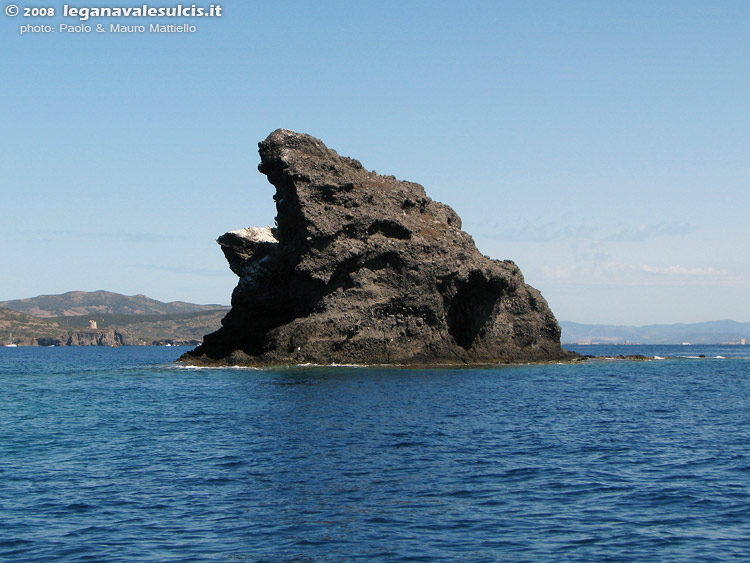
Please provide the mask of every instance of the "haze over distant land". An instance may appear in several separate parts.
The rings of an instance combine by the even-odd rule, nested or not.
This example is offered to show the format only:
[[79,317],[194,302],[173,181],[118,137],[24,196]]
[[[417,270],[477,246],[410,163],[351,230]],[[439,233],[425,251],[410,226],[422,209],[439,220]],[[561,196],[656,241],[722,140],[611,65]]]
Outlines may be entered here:
[[[164,303],[142,295],[126,296],[107,291],[87,292],[74,291],[59,295],[46,295],[0,303],[0,342],[6,343],[11,331],[16,339],[57,338],[66,331],[87,331],[90,320],[95,320],[99,329],[121,330],[135,339],[139,333],[143,338],[139,341],[176,341],[201,340],[203,336],[217,329],[229,308],[218,305],[201,305],[179,302]],[[590,325],[568,321],[560,321],[563,344],[580,343],[641,344],[679,344],[683,343],[702,344],[741,343],[743,337],[750,344],[750,323],[726,320],[689,324],[654,325],[644,326]]]
[[[221,18],[201,18],[196,34],[18,34],[22,18],[0,17],[0,52],[13,54],[3,59],[0,157],[3,219],[0,224],[3,260],[2,299],[103,288],[123,294],[146,294],[156,299],[225,304],[237,282],[213,241],[226,230],[273,223],[272,189],[256,171],[255,143],[277,127],[310,132],[353,155],[366,155],[368,167],[423,184],[431,197],[454,208],[484,255],[516,261],[528,283],[539,290],[559,319],[627,325],[750,319],[750,224],[748,220],[750,165],[750,2],[681,0],[608,2],[542,0],[535,2],[353,2],[254,2],[227,0]],[[73,23],[59,14],[35,23]],[[113,18],[107,24],[133,24],[133,20]]]
[[100,290],[95,292],[73,291],[58,295],[42,295],[35,297],[0,302],[0,306],[42,318],[55,317],[94,316],[103,314],[112,315],[142,315],[191,313],[225,308],[218,304],[204,305],[175,301],[164,303],[141,294],[130,296],[121,295],[113,292]]
[[688,324],[668,324],[640,326],[589,325],[566,321],[560,321],[562,332],[561,341],[565,344],[676,344],[726,344],[747,345],[750,341],[750,324],[727,320]]
[[88,292],[74,291],[59,295],[46,295],[18,300],[0,302],[0,341],[4,344],[12,338],[13,343],[26,346],[47,345],[86,345],[195,344],[201,341],[204,335],[217,330],[228,308],[218,305],[203,305],[181,302],[164,303],[141,295],[127,296],[105,291]]

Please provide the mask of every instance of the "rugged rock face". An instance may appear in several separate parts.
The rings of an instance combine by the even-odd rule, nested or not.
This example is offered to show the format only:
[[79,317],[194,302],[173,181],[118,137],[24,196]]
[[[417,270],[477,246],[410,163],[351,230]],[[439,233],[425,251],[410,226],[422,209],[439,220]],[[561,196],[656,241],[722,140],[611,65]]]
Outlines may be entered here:
[[18,346],[130,346],[138,345],[139,341],[129,334],[112,329],[106,329],[98,331],[90,331],[68,332],[55,337],[48,336],[35,338],[23,338],[13,339]]
[[108,346],[135,345],[139,343],[133,340],[129,335],[110,329],[98,331],[89,331],[73,332],[68,334],[67,339],[57,345],[72,346]]
[[260,365],[317,363],[394,364],[474,364],[568,359],[576,355],[560,348],[560,328],[541,293],[526,284],[514,262],[492,260],[480,254],[470,236],[461,229],[460,217],[448,206],[431,200],[420,185],[367,171],[357,160],[340,156],[314,137],[280,129],[259,144],[260,170],[276,188],[277,227],[253,227],[229,232],[217,239],[232,269],[240,279],[221,329],[205,337],[204,344],[182,358],[188,362]]

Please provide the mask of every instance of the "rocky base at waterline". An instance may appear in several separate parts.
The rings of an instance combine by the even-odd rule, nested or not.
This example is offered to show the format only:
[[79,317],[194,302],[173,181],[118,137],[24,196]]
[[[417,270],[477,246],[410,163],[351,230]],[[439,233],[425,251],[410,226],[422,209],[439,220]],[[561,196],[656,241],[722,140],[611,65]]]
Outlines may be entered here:
[[105,330],[70,332],[60,335],[31,338],[13,338],[13,344],[20,347],[46,347],[53,346],[57,347],[74,346],[108,346],[112,347],[125,346],[195,346],[201,343],[197,340],[162,339],[147,342],[127,332],[110,329]]
[[279,129],[259,144],[260,170],[276,188],[277,227],[252,227],[228,232],[218,240],[231,268],[241,278],[232,296],[232,309],[222,321],[222,329],[205,337],[203,345],[180,358],[188,363],[242,365],[335,364],[457,365],[570,360],[578,356],[560,347],[560,327],[540,292],[526,284],[514,262],[493,260],[479,253],[471,236],[461,230],[461,220],[452,208],[428,198],[422,186],[366,170],[359,161],[339,155],[311,136]]

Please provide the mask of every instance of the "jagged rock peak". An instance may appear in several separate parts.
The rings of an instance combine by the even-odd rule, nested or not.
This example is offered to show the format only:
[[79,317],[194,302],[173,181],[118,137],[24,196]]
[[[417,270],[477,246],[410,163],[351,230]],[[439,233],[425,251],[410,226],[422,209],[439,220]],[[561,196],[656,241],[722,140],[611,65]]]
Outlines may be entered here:
[[480,254],[454,210],[429,198],[421,185],[368,171],[357,160],[339,155],[311,136],[279,128],[258,145],[261,161],[258,167],[276,189],[276,227],[253,227],[231,231],[217,239],[232,269],[241,278],[232,298],[232,307],[218,332],[206,336],[204,344],[183,358],[189,362],[262,365],[314,363],[399,364],[467,364],[559,360],[575,356],[559,347],[560,329],[544,298],[526,283],[514,262],[492,260]]

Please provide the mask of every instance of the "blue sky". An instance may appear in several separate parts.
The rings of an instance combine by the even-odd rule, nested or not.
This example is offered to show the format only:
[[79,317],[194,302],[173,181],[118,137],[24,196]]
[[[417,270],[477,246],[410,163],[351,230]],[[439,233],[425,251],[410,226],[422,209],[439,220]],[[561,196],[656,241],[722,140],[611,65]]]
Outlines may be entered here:
[[[172,300],[227,304],[236,281],[214,239],[229,229],[273,223],[273,188],[257,170],[257,143],[279,126],[308,133],[371,169],[423,184],[431,197],[453,206],[485,255],[517,261],[529,283],[542,290],[558,319],[597,323],[642,324],[750,318],[749,190],[750,162],[750,2],[632,1],[399,1],[358,2],[226,0],[221,18],[137,19],[102,18],[86,24],[193,23],[195,34],[19,34],[19,26],[74,24],[72,17],[31,18],[0,16],[1,175],[2,199],[0,300],[77,290],[106,290]],[[60,14],[64,1],[22,2],[16,4],[54,7]],[[141,6],[142,1],[121,0],[112,6]],[[78,0],[76,8],[108,5]]]

